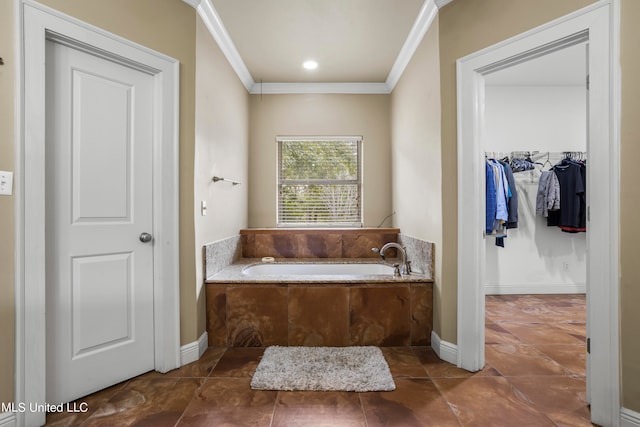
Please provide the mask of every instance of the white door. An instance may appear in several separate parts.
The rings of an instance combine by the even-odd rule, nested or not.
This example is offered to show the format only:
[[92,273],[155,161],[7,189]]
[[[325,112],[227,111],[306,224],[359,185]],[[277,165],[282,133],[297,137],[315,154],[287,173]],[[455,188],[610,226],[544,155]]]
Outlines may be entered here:
[[47,41],[46,54],[46,311],[47,324],[46,339],[46,398],[49,403],[70,401],[153,369],[154,365],[153,282],[153,241],[147,241],[153,233],[152,186],[153,77],[140,71],[56,42]]

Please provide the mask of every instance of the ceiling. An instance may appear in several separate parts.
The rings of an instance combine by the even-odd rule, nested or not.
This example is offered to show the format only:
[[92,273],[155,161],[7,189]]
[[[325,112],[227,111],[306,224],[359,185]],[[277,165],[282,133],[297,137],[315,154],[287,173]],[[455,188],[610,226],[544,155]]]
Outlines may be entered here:
[[[214,0],[210,0],[254,81],[287,83],[294,82],[385,82],[419,14],[425,0]],[[309,71],[302,67],[303,61],[313,58],[319,65],[317,69]]]
[[[248,91],[252,93],[390,93],[393,89],[440,8],[454,0],[182,0],[196,8],[211,33]],[[586,50],[583,44],[567,48],[493,73],[485,77],[488,85],[576,85],[584,83]],[[302,63],[311,59],[319,63],[315,70],[304,70]]]
[[[182,0],[194,7],[249,93],[391,93],[440,8],[454,0]],[[310,59],[317,61],[319,66],[314,70],[305,70],[301,64]]]

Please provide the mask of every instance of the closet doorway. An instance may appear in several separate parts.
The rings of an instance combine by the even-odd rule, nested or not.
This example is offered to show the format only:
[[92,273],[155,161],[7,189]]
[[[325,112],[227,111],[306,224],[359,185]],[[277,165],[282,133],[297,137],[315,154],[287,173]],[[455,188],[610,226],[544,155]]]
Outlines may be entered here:
[[586,254],[587,333],[591,344],[586,380],[589,385],[592,421],[601,425],[615,425],[619,424],[618,307],[618,289],[617,282],[619,186],[617,178],[619,147],[614,125],[616,121],[614,64],[611,46],[611,3],[600,2],[560,19],[458,60],[458,335],[457,352],[458,366],[471,371],[481,370],[484,365],[485,321],[485,288],[487,275],[485,229],[485,154],[488,146],[485,115],[486,81],[491,74],[565,49],[588,43],[588,66],[590,86],[587,96],[587,128],[586,135],[589,166],[587,180],[587,219]]

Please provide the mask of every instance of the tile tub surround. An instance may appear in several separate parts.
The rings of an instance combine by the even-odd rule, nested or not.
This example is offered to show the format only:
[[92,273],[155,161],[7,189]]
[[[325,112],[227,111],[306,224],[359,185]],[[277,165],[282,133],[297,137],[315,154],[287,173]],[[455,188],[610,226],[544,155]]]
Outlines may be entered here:
[[[263,229],[246,229],[240,230],[243,257],[248,258],[274,257],[279,258],[379,258],[379,255],[370,250],[374,247],[380,248],[387,242],[398,242],[399,229],[395,228],[324,229]],[[395,251],[390,251],[389,256],[395,256]]]
[[261,347],[271,345],[293,345],[336,346],[359,345],[398,346],[429,345],[432,327],[432,284],[430,278],[419,274],[396,278],[384,275],[371,276],[339,275],[330,280],[325,276],[265,276],[261,278],[245,276],[241,273],[243,267],[252,263],[244,259],[206,280],[207,328],[210,346],[237,347]]
[[[399,233],[399,229],[393,228],[364,229],[241,229],[239,235],[206,244],[203,249],[205,279],[212,276],[233,264],[248,259],[255,262],[254,258],[260,259],[267,256],[290,259],[339,259],[357,262],[361,259],[372,261],[381,261],[379,255],[370,250],[374,247],[381,248],[386,242],[396,242],[406,247],[408,259],[412,262],[412,270],[433,278],[434,247],[432,243]],[[395,249],[391,248],[386,258],[391,264],[397,255]]]

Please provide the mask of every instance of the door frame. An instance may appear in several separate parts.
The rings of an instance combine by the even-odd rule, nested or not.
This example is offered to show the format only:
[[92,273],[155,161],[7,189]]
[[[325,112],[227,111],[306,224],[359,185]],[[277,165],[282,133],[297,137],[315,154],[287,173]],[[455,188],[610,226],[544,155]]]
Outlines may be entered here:
[[589,71],[590,77],[588,151],[590,157],[588,175],[599,179],[589,179],[587,198],[590,212],[587,239],[588,336],[592,341],[588,374],[592,420],[600,425],[617,426],[620,421],[618,252],[619,244],[619,98],[619,72],[617,0],[603,0],[581,10],[457,60],[458,158],[458,249],[457,362],[459,367],[478,372],[484,365],[485,267],[484,217],[485,213],[484,188],[484,75],[573,44],[586,37],[589,41]]
[[[17,0],[18,16],[17,35],[19,64],[17,101],[16,176],[16,384],[15,402],[46,403],[45,389],[46,342],[45,331],[45,195],[45,73],[45,40],[53,40],[142,71],[154,77],[153,197],[154,251],[153,259],[154,301],[154,354],[156,371],[165,372],[180,366],[179,251],[178,219],[179,195],[178,179],[179,117],[179,61],[73,18],[31,0]],[[45,413],[19,413],[18,425],[39,425],[45,422]]]

